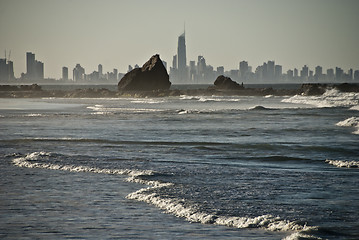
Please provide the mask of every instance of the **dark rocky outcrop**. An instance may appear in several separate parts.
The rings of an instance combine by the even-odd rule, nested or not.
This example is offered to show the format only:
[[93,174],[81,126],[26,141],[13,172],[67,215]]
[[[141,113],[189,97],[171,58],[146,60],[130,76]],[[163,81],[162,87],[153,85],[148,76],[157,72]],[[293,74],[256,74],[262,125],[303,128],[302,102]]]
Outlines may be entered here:
[[169,80],[169,76],[158,54],[156,54],[149,59],[141,68],[136,68],[129,72],[122,78],[118,84],[118,90],[123,91],[143,91],[164,90],[168,90],[172,84]]
[[244,87],[231,79],[231,78],[230,78],[222,75],[218,76],[214,83],[216,89],[229,90],[240,90],[244,89]]
[[22,85],[18,86],[14,85],[0,85],[0,91],[42,91],[42,87],[37,84],[33,84],[31,85]]
[[336,85],[335,88],[342,92],[359,92],[359,85],[357,84],[344,83],[342,84]]
[[317,84],[310,83],[306,84],[302,84],[300,91],[300,94],[303,95],[309,96],[316,95],[322,95],[327,89],[327,85],[325,84]]

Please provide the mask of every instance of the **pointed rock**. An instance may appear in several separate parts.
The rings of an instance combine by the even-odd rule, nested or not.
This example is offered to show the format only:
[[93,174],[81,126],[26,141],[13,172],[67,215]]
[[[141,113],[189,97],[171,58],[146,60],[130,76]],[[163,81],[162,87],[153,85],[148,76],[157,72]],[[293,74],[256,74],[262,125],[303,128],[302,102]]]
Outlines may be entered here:
[[151,57],[141,68],[136,68],[129,72],[125,74],[118,84],[118,90],[123,91],[143,91],[164,90],[168,90],[172,84],[169,80],[169,76],[158,54]]

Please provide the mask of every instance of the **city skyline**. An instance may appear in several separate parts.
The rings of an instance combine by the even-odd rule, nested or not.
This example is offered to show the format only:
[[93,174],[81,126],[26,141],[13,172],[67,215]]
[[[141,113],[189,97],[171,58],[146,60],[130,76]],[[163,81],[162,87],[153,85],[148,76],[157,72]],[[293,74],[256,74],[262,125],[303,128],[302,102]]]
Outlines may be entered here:
[[125,73],[128,65],[141,64],[154,54],[159,53],[162,59],[170,63],[175,52],[176,38],[183,30],[183,23],[186,22],[186,31],[187,59],[195,59],[199,56],[206,56],[207,61],[213,66],[222,66],[226,69],[237,69],[240,61],[247,61],[253,66],[258,66],[270,59],[275,60],[283,66],[283,72],[306,65],[313,69],[319,64],[325,69],[338,67],[345,69],[358,69],[359,61],[359,50],[357,46],[358,32],[356,28],[359,18],[356,12],[359,6],[359,2],[350,0],[338,1],[329,0],[303,1],[280,0],[268,1],[255,0],[251,1],[185,1],[177,2],[156,0],[152,1],[85,1],[81,0],[71,1],[38,0],[26,1],[16,1],[0,0],[0,58],[4,50],[11,51],[11,59],[14,63],[15,77],[20,77],[21,72],[26,72],[26,65],[24,57],[25,52],[36,52],[38,58],[46,64],[44,76],[58,79],[61,75],[62,67],[66,66],[71,70],[78,62],[86,69],[97,69],[98,64],[102,64],[105,72],[116,68]]
[[[172,66],[168,72],[172,83],[177,84],[209,84],[220,75],[224,75],[231,78],[235,81],[239,81],[247,83],[284,83],[317,82],[359,82],[359,70],[353,69],[349,69],[346,71],[340,67],[330,68],[325,71],[322,66],[317,65],[314,70],[305,65],[300,68],[289,69],[283,74],[283,67],[270,60],[254,68],[246,61],[240,61],[238,69],[230,69],[225,71],[224,66],[219,66],[215,68],[211,65],[206,63],[204,56],[198,56],[197,63],[191,59],[188,66],[186,58],[186,53],[185,34],[183,33],[178,38],[177,54],[173,56]],[[62,67],[62,74],[60,78],[44,78],[44,63],[35,59],[35,53],[26,52],[26,72],[21,74],[21,78],[14,78],[13,62],[6,59],[7,58],[0,59],[0,82],[14,83],[38,81],[43,82],[50,82],[75,83],[115,83],[123,77],[125,73],[118,72],[118,68],[110,72],[104,73],[102,64],[98,64],[97,71],[93,70],[88,72],[78,62],[73,69],[72,74],[73,78],[69,78],[68,67]],[[167,62],[162,60],[166,70],[167,68]],[[130,64],[127,73],[133,69]],[[137,63],[134,68],[138,68],[140,67]]]

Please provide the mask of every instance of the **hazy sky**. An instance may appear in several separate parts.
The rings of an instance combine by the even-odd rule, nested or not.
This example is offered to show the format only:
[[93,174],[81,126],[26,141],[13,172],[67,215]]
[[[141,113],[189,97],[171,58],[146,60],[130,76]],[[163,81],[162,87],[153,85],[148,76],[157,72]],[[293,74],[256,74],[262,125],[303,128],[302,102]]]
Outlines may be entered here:
[[159,53],[162,59],[168,62],[168,68],[172,62],[172,56],[176,54],[178,37],[183,31],[185,21],[186,27],[187,60],[197,60],[197,55],[204,55],[206,62],[214,67],[224,66],[225,70],[238,69],[239,61],[246,60],[253,68],[271,59],[283,66],[283,71],[296,67],[301,68],[305,63],[313,70],[318,64],[328,69],[340,65],[346,72],[348,68],[359,69],[359,0],[175,0],[4,0],[0,0],[0,57],[4,58],[4,50],[11,50],[11,59],[14,63],[15,76],[19,77],[21,73],[26,71],[25,62],[26,51],[30,51],[36,54],[36,59],[45,62],[45,77],[60,78],[63,65],[69,67],[70,77],[76,63],[80,63],[88,73],[96,70],[99,63],[103,65],[104,72],[111,71],[116,67],[121,72],[126,72],[129,64],[142,64],[154,54]]

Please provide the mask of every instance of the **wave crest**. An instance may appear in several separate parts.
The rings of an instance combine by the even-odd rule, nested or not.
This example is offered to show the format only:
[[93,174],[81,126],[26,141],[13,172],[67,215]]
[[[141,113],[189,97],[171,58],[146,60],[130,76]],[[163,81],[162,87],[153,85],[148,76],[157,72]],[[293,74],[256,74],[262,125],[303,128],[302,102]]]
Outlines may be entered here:
[[[178,217],[185,218],[187,221],[205,224],[212,224],[225,226],[239,228],[260,228],[269,231],[281,231],[285,232],[290,231],[296,231],[298,234],[294,236],[309,236],[302,233],[304,232],[317,229],[317,227],[310,227],[305,225],[301,225],[295,222],[281,219],[282,218],[269,215],[264,215],[251,218],[252,217],[244,217],[224,216],[206,213],[199,210],[194,206],[186,206],[184,199],[168,198],[163,197],[152,191],[155,188],[169,187],[173,184],[161,184],[155,183],[153,187],[141,189],[133,193],[129,194],[126,198],[133,200],[142,201],[153,205],[161,209],[170,214],[172,214]],[[151,183],[145,181],[144,184],[151,185]]]
[[339,90],[335,89],[332,89],[328,90],[323,94],[319,96],[310,96],[296,95],[286,99],[284,99],[281,101],[287,103],[302,104],[311,105],[315,106],[319,108],[330,107],[349,107],[359,105],[359,93],[353,92],[340,92]]
[[352,133],[355,134],[359,134],[359,117],[353,117],[346,119],[335,124],[338,126],[347,127],[353,127],[357,129]]
[[104,174],[119,175],[128,175],[132,177],[136,177],[144,175],[153,175],[156,173],[151,170],[141,170],[119,169],[112,169],[100,168],[78,165],[80,166],[72,165],[63,165],[59,164],[49,163],[50,159],[53,155],[52,153],[44,152],[34,152],[24,156],[12,159],[12,161],[15,166],[27,168],[38,168],[45,169],[66,171],[73,172],[87,172]]
[[359,168],[359,161],[349,161],[333,160],[327,160],[324,162],[328,162],[327,163],[337,167],[344,168]]

